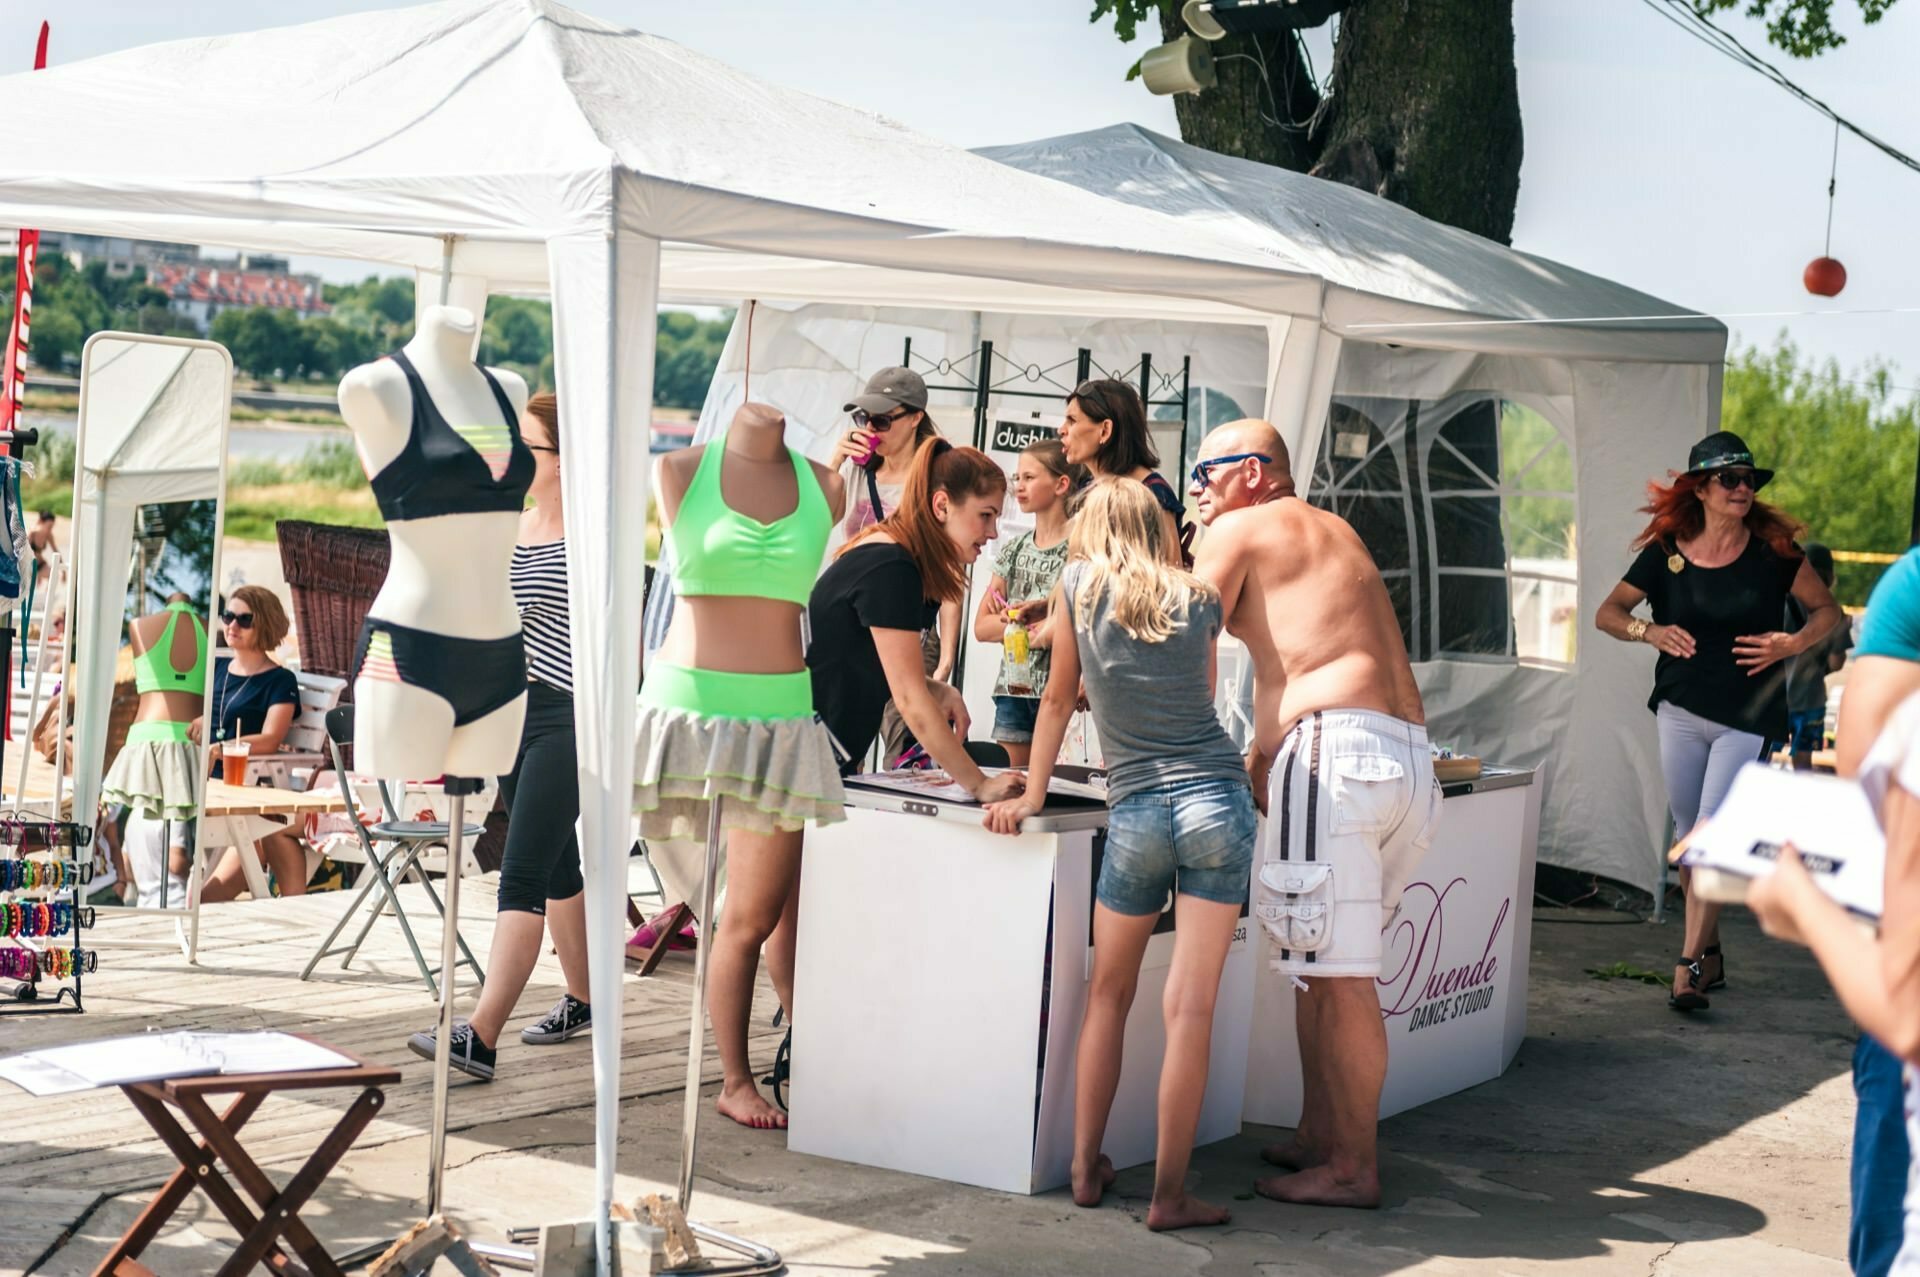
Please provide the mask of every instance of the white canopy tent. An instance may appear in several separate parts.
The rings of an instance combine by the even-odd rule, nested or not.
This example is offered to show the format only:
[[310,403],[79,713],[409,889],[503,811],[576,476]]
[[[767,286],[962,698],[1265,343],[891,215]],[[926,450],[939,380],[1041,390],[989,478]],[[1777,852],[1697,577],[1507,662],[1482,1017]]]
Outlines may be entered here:
[[[603,24],[546,0],[454,0],[233,37],[163,44],[0,80],[0,111],[16,130],[0,162],[0,224],[386,261],[421,273],[421,297],[481,309],[488,291],[552,291],[563,435],[584,846],[588,851],[598,1107],[596,1209],[603,1220],[611,1203],[619,1095],[620,936],[630,799],[655,309],[659,293],[727,300],[743,294],[742,279],[781,281],[797,296],[868,302],[923,296],[961,305],[1150,314],[1232,313],[1244,320],[1318,311],[1321,283],[1266,254],[919,137],[866,112],[763,84],[663,40]],[[816,272],[829,261],[848,267],[824,287]]]
[[[234,37],[157,45],[0,81],[0,112],[15,128],[0,165],[0,224],[339,256],[412,266],[422,277],[421,297],[480,309],[488,291],[552,291],[563,436],[578,728],[596,1018],[597,1210],[604,1219],[612,1196],[619,1074],[620,936],[629,809],[656,298],[730,300],[745,296],[1256,324],[1269,334],[1265,411],[1296,440],[1329,397],[1342,327],[1365,320],[1360,296],[1273,242],[1260,243],[1230,223],[1139,209],[939,144],[864,112],[764,84],[666,41],[606,25],[545,0],[453,0]],[[1680,322],[1567,329],[1617,394],[1705,430],[1717,395],[1698,394],[1684,413],[1622,363],[1685,347],[1711,380],[1718,326]],[[1383,312],[1401,324],[1461,313],[1397,300]]]
[[[1651,657],[1592,636],[1588,619],[1625,568],[1645,482],[1679,463],[1689,441],[1717,427],[1724,326],[1618,284],[1443,226],[1366,192],[1227,157],[1126,125],[979,153],[1287,260],[1327,281],[1321,315],[1249,326],[1224,311],[1101,318],[998,307],[884,306],[766,301],[752,309],[751,394],[785,408],[824,460],[846,425],[841,405],[872,370],[899,361],[910,338],[916,367],[936,386],[974,376],[983,339],[995,345],[989,419],[1024,418],[1040,404],[999,392],[1069,386],[1077,349],[1124,376],[1147,354],[1158,377],[1192,360],[1189,445],[1220,420],[1262,410],[1284,430],[1307,494],[1356,520],[1394,585],[1436,739],[1504,763],[1545,768],[1541,859],[1652,889],[1666,816],[1653,718],[1645,709]],[[722,357],[696,439],[720,429],[746,392],[747,312],[741,312]],[[934,415],[951,437],[970,435],[971,394],[933,394]],[[978,650],[966,684],[976,715],[991,715],[992,653]],[[813,268],[820,298],[837,294],[835,266]],[[1477,614],[1504,609],[1505,621],[1489,630]],[[1169,477],[1185,471],[1184,458],[1162,457]]]

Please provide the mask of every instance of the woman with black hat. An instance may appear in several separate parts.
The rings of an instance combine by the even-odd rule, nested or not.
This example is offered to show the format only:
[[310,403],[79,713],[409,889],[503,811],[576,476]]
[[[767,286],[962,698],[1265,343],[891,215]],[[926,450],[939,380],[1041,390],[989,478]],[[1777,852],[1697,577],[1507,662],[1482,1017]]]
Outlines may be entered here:
[[[1597,611],[1597,628],[1621,641],[1650,644],[1658,650],[1650,707],[1658,716],[1661,758],[1675,830],[1682,835],[1714,812],[1742,764],[1764,757],[1787,736],[1786,661],[1818,644],[1843,619],[1839,607],[1796,543],[1805,527],[1783,512],[1756,499],[1775,472],[1759,467],[1739,436],[1722,430],[1693,445],[1687,470],[1668,485],[1649,482],[1648,525],[1633,544],[1639,556]],[[1683,953],[1677,962],[1669,1006],[1686,1012],[1707,1008],[1706,992],[1726,983],[1717,927],[1719,906],[1687,892]],[[1788,596],[1800,602],[1809,619],[1794,635],[1780,629]],[[1652,620],[1632,615],[1642,600],[1651,602]],[[1681,869],[1683,891],[1691,875]]]

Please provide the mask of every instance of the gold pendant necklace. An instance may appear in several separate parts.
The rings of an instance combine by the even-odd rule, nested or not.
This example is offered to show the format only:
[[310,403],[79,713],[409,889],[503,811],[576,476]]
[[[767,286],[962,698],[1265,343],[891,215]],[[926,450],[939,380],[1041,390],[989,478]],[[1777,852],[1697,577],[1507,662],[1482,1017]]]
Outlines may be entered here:
[[1686,561],[1682,555],[1676,552],[1667,559],[1667,566],[1671,574],[1679,575],[1686,565]]

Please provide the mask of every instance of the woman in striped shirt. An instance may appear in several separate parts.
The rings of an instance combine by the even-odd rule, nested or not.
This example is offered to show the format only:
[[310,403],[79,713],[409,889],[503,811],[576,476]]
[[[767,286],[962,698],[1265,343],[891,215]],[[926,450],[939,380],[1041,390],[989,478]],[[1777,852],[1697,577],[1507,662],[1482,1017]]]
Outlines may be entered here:
[[[583,878],[574,828],[579,809],[569,636],[569,605],[558,449],[559,428],[555,395],[539,393],[529,401],[521,422],[521,434],[537,461],[530,493],[534,503],[523,515],[510,571],[525,643],[529,682],[525,725],[513,772],[499,782],[510,817],[499,882],[498,914],[484,985],[470,1021],[456,1024],[451,1050],[453,1067],[484,1080],[493,1078],[498,1037],[534,969],[544,929],[552,933],[568,992],[543,1019],[521,1031],[521,1041],[537,1045],[559,1043],[590,1028]],[[409,1038],[409,1048],[429,1059],[434,1055],[434,1034],[425,1031]]]

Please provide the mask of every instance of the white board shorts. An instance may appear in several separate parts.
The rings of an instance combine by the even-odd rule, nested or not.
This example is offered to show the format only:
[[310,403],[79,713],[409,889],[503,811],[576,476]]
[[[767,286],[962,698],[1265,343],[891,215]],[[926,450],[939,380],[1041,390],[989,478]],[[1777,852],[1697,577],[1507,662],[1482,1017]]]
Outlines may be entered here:
[[1269,938],[1271,969],[1293,976],[1377,977],[1382,969],[1383,935],[1397,910],[1405,885],[1431,845],[1443,799],[1434,775],[1426,728],[1374,711],[1326,710],[1304,716],[1286,736],[1271,769],[1267,818],[1253,882],[1254,910]]

